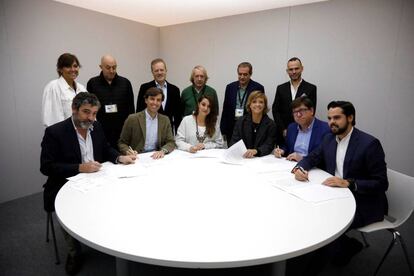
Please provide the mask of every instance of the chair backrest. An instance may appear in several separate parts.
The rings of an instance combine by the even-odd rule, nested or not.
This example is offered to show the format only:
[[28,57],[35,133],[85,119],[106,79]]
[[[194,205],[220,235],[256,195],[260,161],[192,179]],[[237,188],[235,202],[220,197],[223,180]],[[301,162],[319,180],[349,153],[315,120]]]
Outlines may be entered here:
[[410,216],[414,209],[414,177],[409,176],[390,169],[387,170],[389,183],[389,187],[386,193],[389,205],[388,216],[394,218],[396,227],[397,227],[404,223]]

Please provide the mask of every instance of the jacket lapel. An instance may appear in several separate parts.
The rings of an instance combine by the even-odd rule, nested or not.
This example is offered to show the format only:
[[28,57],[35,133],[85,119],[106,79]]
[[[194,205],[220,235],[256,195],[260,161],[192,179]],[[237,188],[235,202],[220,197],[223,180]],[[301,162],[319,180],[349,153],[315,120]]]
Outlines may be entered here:
[[81,153],[78,139],[76,130],[75,129],[73,125],[71,117],[70,116],[67,120],[66,118],[66,130],[68,139],[70,139],[70,141],[68,141],[72,146],[73,144],[73,150],[79,163],[82,163]]
[[355,128],[354,128],[352,133],[350,139],[345,156],[344,163],[343,174],[343,178],[347,178],[348,176],[348,168],[350,167],[349,164],[353,158],[354,154],[358,144],[359,136],[359,131]]

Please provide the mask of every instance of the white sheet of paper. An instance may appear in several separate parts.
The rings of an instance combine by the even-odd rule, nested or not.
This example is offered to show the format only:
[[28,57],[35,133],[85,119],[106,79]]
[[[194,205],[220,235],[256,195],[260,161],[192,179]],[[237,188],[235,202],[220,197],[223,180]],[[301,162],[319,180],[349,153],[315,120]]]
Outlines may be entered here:
[[190,155],[189,157],[192,158],[220,158],[223,154],[225,150],[221,149],[208,149],[206,150],[202,150]]
[[252,159],[252,161],[245,164],[248,166],[248,167],[257,173],[270,173],[280,171],[286,171],[290,172],[296,164],[296,162],[289,161],[284,158],[277,158],[272,154],[266,156]]
[[226,150],[223,153],[221,161],[225,163],[234,164],[243,164],[245,160],[244,161],[243,155],[247,150],[247,149],[242,139],[236,143]]
[[313,185],[303,188],[291,190],[290,193],[308,202],[317,203],[325,201],[330,200],[349,197],[350,195],[345,194],[340,190],[346,188],[332,187],[327,186],[322,184],[320,185]]

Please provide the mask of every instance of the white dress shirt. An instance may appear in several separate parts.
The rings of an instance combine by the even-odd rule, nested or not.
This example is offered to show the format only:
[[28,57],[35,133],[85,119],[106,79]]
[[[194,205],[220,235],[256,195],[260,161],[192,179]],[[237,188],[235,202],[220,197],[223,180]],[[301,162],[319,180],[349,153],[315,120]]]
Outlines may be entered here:
[[94,157],[93,144],[91,136],[91,131],[93,131],[93,125],[90,126],[87,131],[86,139],[84,139],[80,133],[77,130],[72,117],[72,123],[75,130],[76,131],[79,144],[80,148],[81,154],[82,163],[88,163],[86,162],[94,161]]
[[76,81],[76,91],[67,83],[65,79],[61,76],[59,79],[53,80],[48,83],[45,88],[43,93],[42,106],[42,122],[45,127],[47,127],[64,120],[68,118],[72,115],[72,101],[76,94],[80,92],[87,92],[86,88],[82,85]]
[[336,136],[337,145],[336,158],[336,163],[335,176],[342,178],[343,178],[343,169],[344,161],[352,132],[353,132],[353,127],[352,127],[349,133],[339,141],[338,136]]
[[[296,90],[292,83],[292,81],[290,81],[290,87],[291,91],[292,101],[296,98],[297,88]],[[302,79],[301,79],[298,86],[297,87],[298,89],[302,81]]]
[[146,127],[146,133],[144,149],[145,152],[153,151],[157,149],[158,145],[158,112],[157,115],[153,118],[151,117],[147,110],[148,109],[145,109]]

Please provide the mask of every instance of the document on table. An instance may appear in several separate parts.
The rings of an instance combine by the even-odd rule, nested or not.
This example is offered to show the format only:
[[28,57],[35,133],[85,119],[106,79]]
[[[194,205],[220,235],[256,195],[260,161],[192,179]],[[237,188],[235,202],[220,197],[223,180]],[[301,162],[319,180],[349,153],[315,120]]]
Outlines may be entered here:
[[284,158],[276,158],[273,154],[262,157],[256,158],[255,158],[250,161],[246,163],[247,166],[257,173],[269,173],[281,171],[286,171],[290,172],[292,169],[296,164],[296,162],[289,161]]
[[195,153],[190,155],[189,157],[192,158],[220,158],[223,154],[225,150],[221,149],[208,149],[204,150],[198,151]]
[[68,186],[72,188],[82,192],[85,193],[91,190],[108,184],[113,183],[114,179],[101,174],[102,175],[92,175],[95,173],[91,173],[90,176],[81,178],[76,180],[76,181],[71,180],[66,183],[65,185],[70,185]]
[[292,173],[290,178],[286,177],[267,180],[275,187],[281,189],[299,198],[308,202],[316,203],[340,198],[345,198],[350,196],[349,193],[345,193],[343,190],[344,188],[324,186],[322,183],[325,179],[330,176],[328,173],[319,171],[311,170],[309,173],[309,181],[299,181],[295,179]]
[[222,162],[232,164],[238,164],[240,165],[244,163],[245,159],[244,160],[243,155],[247,150],[247,149],[242,139],[236,143],[226,150],[224,152],[221,158]]

